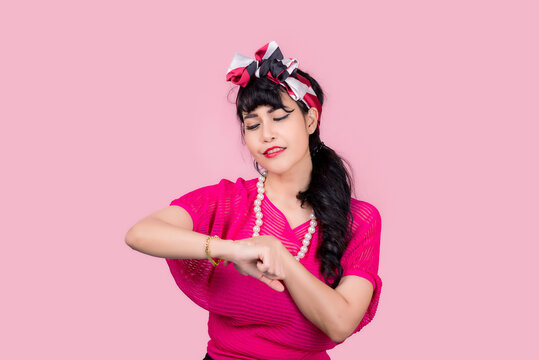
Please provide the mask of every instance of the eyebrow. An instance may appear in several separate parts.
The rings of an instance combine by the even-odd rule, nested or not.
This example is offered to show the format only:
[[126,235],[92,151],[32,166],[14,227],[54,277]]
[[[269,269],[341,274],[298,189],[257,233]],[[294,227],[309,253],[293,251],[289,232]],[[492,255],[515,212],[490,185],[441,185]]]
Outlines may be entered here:
[[[250,113],[244,116],[244,120],[251,118],[254,118],[258,116],[256,113]],[[277,108],[271,108],[271,109],[267,111],[267,113],[271,113],[277,110]]]

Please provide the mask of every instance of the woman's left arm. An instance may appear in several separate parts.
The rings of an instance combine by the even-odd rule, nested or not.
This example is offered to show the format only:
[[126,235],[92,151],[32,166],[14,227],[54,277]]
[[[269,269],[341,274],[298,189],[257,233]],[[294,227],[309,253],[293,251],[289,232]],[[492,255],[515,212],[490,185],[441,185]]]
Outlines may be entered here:
[[[356,329],[369,306],[374,289],[370,281],[360,276],[350,275],[342,277],[338,286],[334,289],[317,278],[300,263],[295,258],[278,239],[273,236],[264,235],[247,239],[233,241],[236,248],[233,255],[229,257],[241,274],[253,276],[281,292],[285,285],[303,315],[335,342],[342,342]],[[280,284],[282,290],[278,289]],[[282,286],[279,281],[284,283]]]
[[362,277],[351,275],[342,277],[338,286],[334,289],[329,286],[309,272],[283,245],[282,253],[280,257],[282,261],[283,277],[284,284],[298,307],[305,317],[331,338],[335,342],[341,342],[351,335],[362,319],[370,303],[373,292],[373,286],[370,281]]

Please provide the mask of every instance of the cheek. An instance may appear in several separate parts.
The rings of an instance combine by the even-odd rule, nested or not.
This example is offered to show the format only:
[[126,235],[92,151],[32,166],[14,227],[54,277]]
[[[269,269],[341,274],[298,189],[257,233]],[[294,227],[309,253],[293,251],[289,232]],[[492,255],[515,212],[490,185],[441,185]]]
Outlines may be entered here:
[[250,137],[247,133],[244,138],[246,146],[251,153],[256,153],[255,144],[254,140],[251,135]]

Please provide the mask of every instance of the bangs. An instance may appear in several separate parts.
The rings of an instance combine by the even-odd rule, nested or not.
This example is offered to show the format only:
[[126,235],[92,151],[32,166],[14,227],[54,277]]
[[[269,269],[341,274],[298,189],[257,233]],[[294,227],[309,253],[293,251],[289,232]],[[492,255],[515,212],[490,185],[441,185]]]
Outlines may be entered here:
[[243,122],[243,113],[249,113],[256,109],[259,106],[269,106],[275,109],[285,108],[282,102],[281,93],[286,93],[286,89],[282,86],[266,78],[255,78],[245,87],[239,89],[237,96],[237,115]]

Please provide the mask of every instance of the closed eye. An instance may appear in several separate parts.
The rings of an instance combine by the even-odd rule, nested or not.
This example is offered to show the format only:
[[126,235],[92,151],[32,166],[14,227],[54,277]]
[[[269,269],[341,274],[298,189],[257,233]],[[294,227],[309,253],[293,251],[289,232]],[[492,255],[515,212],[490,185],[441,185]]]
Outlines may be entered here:
[[[253,125],[246,127],[247,130],[252,130],[256,129],[259,125],[260,124],[257,124]],[[284,116],[279,118],[275,118],[272,120],[278,121],[282,120],[288,117],[290,115],[288,114]]]

